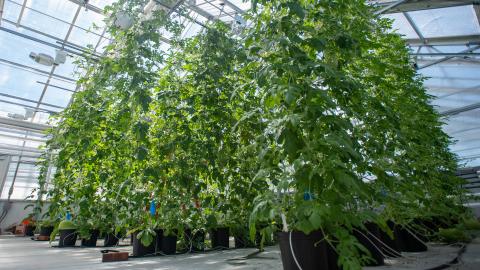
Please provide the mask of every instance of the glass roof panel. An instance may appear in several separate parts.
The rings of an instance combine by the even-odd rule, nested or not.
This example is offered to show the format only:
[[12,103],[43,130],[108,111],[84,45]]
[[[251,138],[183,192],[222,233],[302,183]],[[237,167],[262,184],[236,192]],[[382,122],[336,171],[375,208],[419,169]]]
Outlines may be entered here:
[[28,0],[26,6],[27,7],[43,13],[46,15],[68,22],[70,22],[74,16],[78,7],[78,5],[70,1],[48,1]]
[[[420,70],[420,73],[428,78],[424,83],[427,88],[439,89],[450,89],[452,92],[456,89],[462,89],[476,87],[480,86],[480,65],[477,63],[471,63],[460,61],[455,62],[452,61],[439,64]],[[445,92],[438,94],[446,94]]]
[[9,0],[8,0],[4,2],[4,11],[2,15],[2,19],[5,19],[10,20],[16,22],[18,18],[21,11],[21,5],[13,1]]
[[480,124],[478,120],[480,117],[480,109],[476,109],[453,116],[448,119],[447,123],[444,127],[444,130],[457,141],[456,143],[451,146],[451,149],[458,154],[461,163],[467,166],[480,166],[480,137],[477,135],[480,131]]
[[3,93],[29,99],[36,100],[40,97],[43,86],[36,82],[45,80],[45,75],[36,74],[26,70],[11,67],[0,64],[0,92]]
[[48,87],[47,91],[46,91],[44,96],[42,102],[54,105],[65,107],[67,106],[73,93],[67,91],[52,87]]
[[86,30],[90,30],[90,31],[98,34],[102,34],[103,30],[105,27],[105,21],[104,23],[105,16],[99,13],[89,10],[82,8],[79,13],[77,20],[75,21],[75,25]]
[[113,0],[90,0],[89,3],[90,4],[99,8],[102,9],[106,6],[110,5],[115,2],[117,1]]
[[76,69],[75,61],[75,57],[74,55],[70,55],[68,56],[67,57],[66,62],[63,64],[56,66],[55,70],[55,74],[61,75],[66,77],[73,78],[73,75]]
[[392,26],[393,30],[409,39],[415,39],[419,38],[415,31],[410,24],[406,18],[402,13],[397,13],[393,14],[388,14],[383,16],[385,17],[393,20]]
[[480,34],[480,27],[474,10],[472,6],[459,6],[457,7],[453,7],[437,9],[425,10],[409,12],[410,15],[417,26],[425,38],[469,35]]
[[51,113],[43,112],[37,112],[34,117],[33,120],[33,122],[37,123],[46,124],[48,123],[49,118],[51,115]]
[[83,47],[87,47],[90,46],[95,47],[98,42],[99,42],[100,38],[100,34],[99,34],[86,30],[77,27],[73,27],[68,40],[70,42]]
[[48,72],[51,68],[44,65],[39,64],[28,57],[31,52],[40,53],[55,54],[55,49],[49,46],[32,41],[3,31],[0,31],[0,49],[1,53],[0,58],[13,62],[17,63],[31,67]]
[[[42,12],[28,8],[26,8],[23,15],[21,19],[21,24],[31,28],[45,33],[49,33],[51,35],[62,38],[66,36],[69,28],[69,22],[50,16],[46,15]],[[71,19],[73,18],[73,14]]]

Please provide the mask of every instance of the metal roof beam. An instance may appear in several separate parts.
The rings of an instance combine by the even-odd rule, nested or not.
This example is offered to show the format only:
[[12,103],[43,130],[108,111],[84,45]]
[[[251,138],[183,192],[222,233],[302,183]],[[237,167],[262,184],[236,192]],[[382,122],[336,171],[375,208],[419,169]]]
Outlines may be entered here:
[[29,130],[38,132],[42,132],[47,129],[51,128],[51,126],[43,124],[17,120],[0,116],[0,124],[7,126],[24,130]]
[[[385,10],[380,13],[393,13],[413,11],[420,10],[433,9],[451,7],[459,6],[470,5],[478,3],[478,0],[408,0],[404,1],[388,0],[375,0],[370,2],[375,5],[376,5]],[[392,5],[396,6],[390,7]],[[387,7],[391,8],[386,9]]]
[[439,37],[437,38],[425,38],[424,40],[418,39],[405,39],[405,40],[409,45],[414,46],[430,45],[435,46],[441,46],[464,45],[469,45],[480,44],[480,35],[466,35],[464,36]]
[[[0,92],[0,96],[4,96],[5,97],[19,100],[31,103],[37,103],[38,101],[25,98],[24,98],[17,96],[7,94],[3,93]],[[52,104],[42,102],[41,105],[50,107],[55,108],[61,109],[65,109],[65,107],[60,106]]]
[[29,141],[41,142],[42,143],[46,142],[46,139],[32,138],[33,137],[18,136],[6,134],[1,134],[0,132],[0,137],[6,138],[19,140],[24,141],[26,140]]
[[459,114],[465,112],[473,110],[480,108],[480,102],[478,102],[470,105],[454,109],[450,110],[440,113],[441,116],[450,116]]
[[[7,32],[11,34],[37,42],[51,47],[57,49],[65,51],[72,54],[85,57],[86,55],[76,51],[65,48],[62,46],[54,44],[26,34],[0,26],[0,30]],[[94,57],[98,57],[98,55],[92,54],[91,53],[92,58]]]
[[215,17],[211,14],[202,9],[197,6],[193,5],[187,5],[187,9],[188,8],[200,15],[208,20],[213,20]]
[[480,53],[467,52],[465,53],[445,53],[441,52],[439,53],[410,53],[410,55],[415,56],[452,56],[461,56],[459,57],[468,56],[480,56]]
[[[0,63],[4,63],[10,65],[10,66],[19,68],[26,71],[31,72],[42,75],[47,76],[45,75],[49,75],[49,72],[29,66],[14,62],[6,59],[0,58]],[[67,81],[72,82],[76,82],[76,80],[60,75],[56,74],[53,74],[53,78],[54,77],[58,79]]]
[[474,10],[476,15],[478,25],[479,23],[480,25],[480,3],[477,3],[473,5]]
[[389,13],[388,11],[402,4],[408,0],[395,0],[397,1],[392,1],[386,5],[384,6],[380,5],[382,8],[375,13],[376,14],[380,14]]
[[14,105],[21,107],[27,108],[29,109],[31,109],[35,112],[34,113],[38,112],[42,112],[46,113],[55,114],[59,112],[57,111],[56,111],[45,109],[38,108],[33,106],[27,105],[20,103],[6,100],[0,99],[0,103],[2,103]]
[[425,39],[422,33],[408,12],[403,12],[403,14],[407,20],[410,25],[413,29],[419,38],[419,40],[423,43],[425,43]]
[[103,14],[103,10],[97,7],[87,3],[86,5],[84,0],[68,0],[79,5],[86,8],[88,10],[90,10],[97,13],[102,14]]
[[[443,58],[432,62],[419,67],[418,66],[418,70],[432,66],[449,60],[458,56],[448,56]],[[462,54],[472,52],[476,50],[480,49],[480,45],[478,45],[467,49],[460,52],[458,53]]]
[[1,20],[3,16],[4,4],[4,0],[0,0],[0,26],[1,24]]
[[0,144],[0,150],[18,151],[21,151],[33,153],[43,153],[43,151],[38,149],[39,148],[27,147],[22,147],[10,145],[2,144]]
[[239,14],[243,14],[244,12],[243,10],[228,0],[223,0],[224,3],[232,9],[234,10]]
[[23,17],[23,15],[25,11],[27,0],[24,0],[24,1],[21,7],[21,10],[16,23],[17,27],[19,26],[21,21]]
[[433,38],[425,38],[422,42],[422,40],[417,38],[413,39],[405,39],[406,42],[411,46],[420,46],[424,45],[439,46],[465,45],[469,45],[480,44],[480,35],[468,35],[464,36],[441,37]]

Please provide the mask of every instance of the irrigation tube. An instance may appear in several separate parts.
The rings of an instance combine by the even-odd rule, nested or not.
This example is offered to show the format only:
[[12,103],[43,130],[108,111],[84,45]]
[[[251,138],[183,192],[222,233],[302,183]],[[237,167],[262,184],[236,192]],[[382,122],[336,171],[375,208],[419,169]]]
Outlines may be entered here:
[[404,229],[407,230],[408,234],[409,233],[420,242],[424,245],[428,247],[427,243],[423,241],[415,234],[409,229],[405,226]]
[[380,248],[368,237],[359,230],[355,229],[355,231],[356,231],[364,237],[365,237],[368,242],[370,242],[370,245],[371,243],[383,257],[383,258],[387,258],[387,256],[382,252],[381,248]]
[[291,253],[296,264],[299,270],[303,270],[296,258],[293,248],[291,236],[292,236],[292,231],[290,231],[289,234],[289,244],[291,252]]
[[370,236],[371,236],[378,241],[390,252],[392,253],[390,254],[399,255],[400,257],[404,257],[403,255],[392,248],[382,241],[369,231],[367,231]]

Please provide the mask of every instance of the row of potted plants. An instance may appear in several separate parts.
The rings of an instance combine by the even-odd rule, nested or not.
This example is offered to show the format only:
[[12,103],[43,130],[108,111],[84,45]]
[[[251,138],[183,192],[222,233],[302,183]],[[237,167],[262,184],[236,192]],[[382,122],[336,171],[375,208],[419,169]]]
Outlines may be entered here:
[[[128,231],[133,234],[138,254],[150,252],[164,240],[188,229],[201,241],[204,232],[209,232],[214,245],[222,245],[212,231],[227,227],[258,242],[260,247],[274,234],[278,239],[285,269],[360,269],[363,264],[381,264],[386,253],[394,255],[401,251],[425,249],[422,238],[471,216],[462,204],[465,195],[461,187],[462,180],[455,177],[456,158],[449,150],[450,138],[442,131],[440,115],[430,106],[430,98],[410,62],[409,54],[401,37],[391,31],[391,22],[375,14],[374,9],[363,1],[252,1],[252,10],[244,15],[251,26],[235,33],[230,25],[218,22],[208,24],[197,37],[183,38],[180,16],[185,14],[182,8],[173,13],[159,9],[146,19],[143,13],[143,1],[120,1],[107,8],[108,12],[129,14],[134,22],[128,30],[112,25],[108,31],[115,41],[106,48],[105,57],[96,62],[86,58],[81,64],[85,71],[79,82],[82,91],[75,94],[72,103],[54,119],[56,127],[51,130],[41,165],[39,193],[46,195],[51,202],[47,216],[56,217],[74,213],[77,231],[87,236],[92,229],[108,229],[112,232]],[[162,42],[158,29],[171,32],[171,49],[164,51],[160,49]],[[46,190],[46,167],[56,166],[54,177]]]

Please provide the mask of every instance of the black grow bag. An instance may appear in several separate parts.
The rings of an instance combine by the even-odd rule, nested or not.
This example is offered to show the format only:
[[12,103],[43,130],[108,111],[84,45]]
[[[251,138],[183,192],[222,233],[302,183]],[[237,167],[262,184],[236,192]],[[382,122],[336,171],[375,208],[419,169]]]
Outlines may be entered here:
[[247,232],[242,232],[244,233],[238,233],[234,235],[234,240],[235,248],[250,248],[255,247],[255,243],[252,242],[249,237]]
[[325,245],[327,253],[327,258],[329,270],[340,270],[340,268],[338,265],[338,255],[335,250],[330,244],[326,243],[325,244]]
[[370,253],[370,255],[373,260],[366,264],[366,266],[379,266],[384,264],[384,258],[381,251],[380,233],[377,225],[373,223],[364,224],[367,230],[355,229],[352,234],[356,237],[360,244],[362,244]]
[[108,233],[105,235],[104,242],[104,246],[107,247],[115,246],[117,245],[119,241],[120,235],[116,235],[113,233]]
[[402,245],[400,247],[402,251],[409,252],[423,252],[428,250],[427,246],[420,240],[420,236],[419,235],[415,235],[405,228],[397,227],[395,231],[395,235],[399,238],[398,242]]
[[90,233],[90,235],[88,239],[84,238],[81,241],[81,246],[88,247],[96,247],[96,243],[99,235],[99,230],[91,230]]
[[68,229],[64,230],[59,230],[60,237],[59,242],[59,247],[68,247],[75,246],[77,238],[77,234],[75,229]]
[[401,250],[398,242],[395,238],[395,226],[393,222],[388,222],[387,224],[392,231],[393,235],[393,239],[385,232],[381,230],[379,230],[380,236],[380,240],[383,242],[382,247],[382,251],[386,256],[395,257],[399,257],[402,255],[400,254]]
[[229,228],[223,227],[225,228],[220,228],[212,229],[210,233],[211,240],[212,244],[212,248],[223,248],[228,249],[229,247]]
[[34,232],[36,227],[32,225],[27,225],[25,228],[25,236],[34,236]]
[[54,228],[53,226],[41,226],[40,229],[40,236],[46,236],[50,237],[51,233],[53,232]]
[[201,231],[194,232],[196,233],[192,235],[192,233],[191,229],[186,229],[184,232],[185,243],[186,245],[185,251],[204,251],[205,249],[205,232],[200,230]]
[[[284,270],[298,270],[294,257],[295,256],[297,262],[303,270],[330,270],[329,266],[327,250],[325,241],[322,241],[324,237],[321,231],[315,231],[307,235],[302,232],[296,231],[292,232],[279,232],[278,234],[279,244],[281,252],[281,257]],[[291,235],[291,241],[289,240]]]
[[134,233],[133,236],[133,244],[132,242],[133,248],[133,256],[138,257],[144,256],[147,255],[154,255],[155,253],[155,251],[156,239],[152,239],[154,240],[149,244],[151,245],[146,246],[142,244],[140,239],[137,239],[137,233]]
[[176,253],[177,236],[176,235],[172,235],[166,236],[164,235],[162,239],[162,253],[166,255],[171,255]]
[[155,252],[157,253],[161,251],[162,249],[163,234],[163,230],[161,229],[155,229],[156,234],[155,243]]

